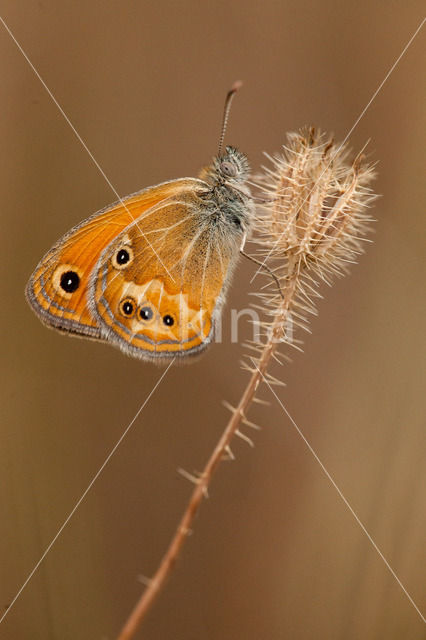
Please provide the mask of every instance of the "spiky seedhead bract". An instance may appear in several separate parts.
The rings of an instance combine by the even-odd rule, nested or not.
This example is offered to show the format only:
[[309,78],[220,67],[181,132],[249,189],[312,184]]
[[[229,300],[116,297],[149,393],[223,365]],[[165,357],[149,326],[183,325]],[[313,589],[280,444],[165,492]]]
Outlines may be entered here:
[[[368,208],[376,197],[369,185],[374,177],[373,166],[367,162],[361,152],[349,163],[349,149],[344,145],[335,144],[333,139],[311,128],[290,134],[281,154],[267,156],[273,167],[263,167],[263,173],[255,178],[255,182],[260,190],[263,204],[259,207],[256,223],[256,239],[262,260],[267,262],[274,270],[280,281],[286,303],[283,319],[287,322],[290,313],[293,324],[306,328],[306,314],[315,313],[314,298],[318,297],[317,280],[321,279],[330,284],[333,276],[345,273],[363,249],[363,243],[371,221]],[[261,307],[276,318],[282,304],[279,296],[272,292],[272,282],[266,293],[260,293]],[[292,331],[291,339],[284,330],[282,341],[297,345]]]

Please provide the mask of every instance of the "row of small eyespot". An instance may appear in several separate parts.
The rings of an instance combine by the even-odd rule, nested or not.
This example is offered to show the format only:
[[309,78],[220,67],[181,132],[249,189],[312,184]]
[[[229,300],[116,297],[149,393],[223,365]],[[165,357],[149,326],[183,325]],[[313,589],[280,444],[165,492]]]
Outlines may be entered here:
[[[120,312],[127,318],[132,318],[135,314],[137,309],[135,301],[131,298],[127,297],[122,300],[119,305]],[[151,307],[146,305],[142,305],[138,310],[138,315],[141,320],[147,322],[153,319],[154,313]],[[172,326],[175,322],[174,318],[169,314],[165,314],[162,319],[164,324],[167,326]]]

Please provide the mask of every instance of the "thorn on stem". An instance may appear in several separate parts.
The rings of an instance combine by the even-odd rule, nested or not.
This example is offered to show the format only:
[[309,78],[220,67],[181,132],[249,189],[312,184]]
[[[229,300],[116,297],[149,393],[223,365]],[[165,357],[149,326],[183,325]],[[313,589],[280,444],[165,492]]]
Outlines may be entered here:
[[[202,483],[203,479],[203,474],[196,472],[193,474],[187,471],[182,468],[178,468],[178,473],[195,485],[198,486]],[[203,492],[206,498],[207,496],[208,498],[207,488],[205,485],[203,488]]]
[[226,453],[227,454],[223,457],[226,459],[231,461],[235,460],[235,456],[232,451],[229,445],[226,445],[224,450]]
[[238,429],[235,431],[235,435],[239,437],[253,448],[254,446],[254,444],[252,440],[246,435],[239,430]]

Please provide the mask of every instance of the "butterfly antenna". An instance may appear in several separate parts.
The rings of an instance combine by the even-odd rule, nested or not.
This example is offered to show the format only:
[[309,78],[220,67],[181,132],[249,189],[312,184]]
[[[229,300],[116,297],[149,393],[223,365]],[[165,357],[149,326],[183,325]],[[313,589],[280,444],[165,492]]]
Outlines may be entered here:
[[223,144],[227,126],[230,110],[233,98],[236,92],[240,89],[242,85],[242,81],[236,81],[228,92],[225,101],[223,117],[222,124],[221,134],[219,143],[218,156],[222,155]]

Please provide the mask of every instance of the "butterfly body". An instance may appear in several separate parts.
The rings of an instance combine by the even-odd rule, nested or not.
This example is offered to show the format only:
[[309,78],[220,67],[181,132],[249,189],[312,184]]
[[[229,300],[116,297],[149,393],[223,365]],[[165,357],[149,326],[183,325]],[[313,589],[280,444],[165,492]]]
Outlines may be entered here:
[[250,230],[252,203],[246,184],[249,169],[245,155],[230,146],[224,154],[215,158],[212,164],[201,172],[200,177],[174,180],[138,192],[98,212],[67,233],[43,258],[30,278],[26,291],[27,298],[34,311],[44,323],[63,332],[108,342],[134,357],[155,360],[198,353],[211,342],[232,272],[244,237]]

